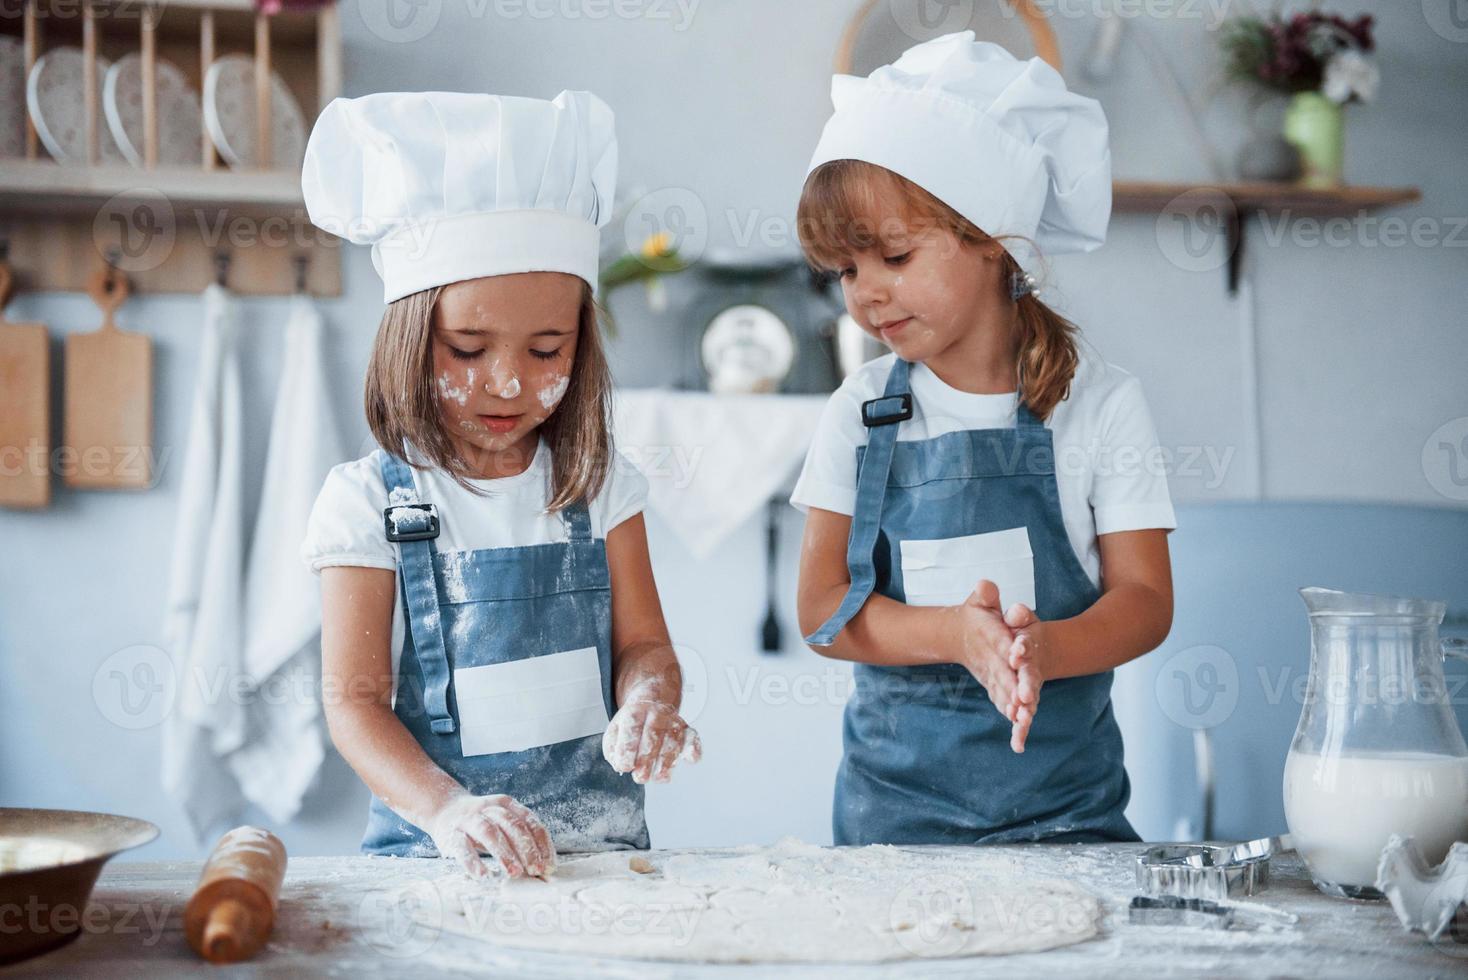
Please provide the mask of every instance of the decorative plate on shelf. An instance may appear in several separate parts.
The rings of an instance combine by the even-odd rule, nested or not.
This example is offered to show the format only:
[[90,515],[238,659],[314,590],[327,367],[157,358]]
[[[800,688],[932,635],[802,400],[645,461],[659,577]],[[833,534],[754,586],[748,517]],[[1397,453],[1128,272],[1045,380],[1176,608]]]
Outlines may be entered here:
[[[158,164],[163,165],[200,165],[202,158],[202,114],[198,97],[179,68],[164,59],[157,59],[155,66],[158,138]],[[140,54],[131,53],[118,60],[105,74],[102,102],[110,131],[124,157],[136,167],[144,166],[143,60]]]
[[[210,137],[227,163],[237,169],[255,169],[256,154],[255,64],[253,58],[243,55],[229,55],[220,58],[210,66],[205,78],[203,100],[204,121]],[[278,73],[271,72],[271,144],[273,169],[298,171],[303,160],[307,137],[305,120],[301,109]]]
[[710,389],[717,393],[750,393],[774,391],[790,372],[795,356],[795,342],[791,329],[781,317],[767,307],[746,303],[728,307],[714,316],[704,332],[701,345],[702,362],[709,377]]
[[23,43],[14,37],[0,36],[0,158],[19,158],[25,155],[25,95],[26,83]]
[[[42,143],[53,158],[60,162],[86,165],[89,161],[87,139],[84,87],[85,56],[81,48],[61,47],[49,51],[37,59],[27,80],[26,99],[28,109]],[[113,139],[102,113],[101,91],[105,74],[112,67],[109,60],[98,55],[96,62],[96,83],[98,87],[98,139],[99,161],[104,164],[124,164],[126,160]]]

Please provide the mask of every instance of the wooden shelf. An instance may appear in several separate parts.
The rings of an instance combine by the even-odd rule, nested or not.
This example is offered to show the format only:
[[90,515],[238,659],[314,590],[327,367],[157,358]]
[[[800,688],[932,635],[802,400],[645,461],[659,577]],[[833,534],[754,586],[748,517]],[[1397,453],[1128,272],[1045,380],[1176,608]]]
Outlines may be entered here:
[[1228,239],[1227,283],[1230,296],[1237,291],[1245,241],[1245,221],[1252,214],[1277,214],[1289,211],[1311,216],[1336,216],[1412,203],[1421,199],[1421,190],[1415,187],[1342,186],[1335,188],[1315,188],[1293,183],[1228,183],[1113,181],[1113,213],[1162,212],[1184,195],[1198,195],[1200,200],[1213,196],[1226,203],[1224,210]]
[[291,213],[304,207],[299,174],[293,171],[226,170],[205,171],[196,167],[157,167],[147,170],[121,165],[78,166],[47,160],[0,160],[0,208],[7,213],[25,212],[92,211],[117,196],[149,191],[161,193],[177,206],[228,206],[231,212],[256,216]]
[[[95,62],[137,53],[144,67],[141,167],[99,162],[99,130],[107,128],[100,101],[88,91],[84,105],[90,163],[52,160],[28,119],[26,159],[0,161],[0,231],[21,290],[81,290],[100,263],[113,261],[139,293],[197,293],[215,278],[216,258],[229,257],[228,285],[237,292],[258,295],[293,293],[301,260],[305,261],[306,288],[315,295],[340,295],[340,241],[312,226],[305,210],[298,167],[277,171],[271,163],[269,76],[279,77],[304,112],[307,127],[341,89],[341,38],[337,6],[263,14],[249,0],[0,0],[10,17],[0,18],[0,32],[24,43],[27,70],[46,52],[61,46],[79,46],[91,75],[98,75]],[[157,107],[151,88],[155,63],[165,60],[177,68],[198,97],[210,65],[224,56],[252,57],[255,70],[255,167],[228,168],[201,128],[197,165],[159,165]]]
[[1325,189],[1287,183],[1198,183],[1115,181],[1113,185],[1113,209],[1119,211],[1159,211],[1181,194],[1193,191],[1216,191],[1230,198],[1239,209],[1275,211],[1287,208],[1308,210],[1312,213],[1344,212],[1415,202],[1421,198],[1420,189],[1413,187],[1394,188],[1355,186]]

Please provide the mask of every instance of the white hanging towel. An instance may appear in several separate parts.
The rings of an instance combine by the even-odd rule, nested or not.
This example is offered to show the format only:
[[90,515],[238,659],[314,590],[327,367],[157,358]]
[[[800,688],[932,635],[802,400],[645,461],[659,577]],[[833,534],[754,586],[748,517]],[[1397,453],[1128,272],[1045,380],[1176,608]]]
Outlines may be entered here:
[[309,513],[330,468],[345,459],[345,449],[328,397],[322,316],[308,296],[294,297],[284,343],[283,367],[272,419],[262,497],[252,542],[245,584],[245,653],[243,667],[252,689],[269,695],[249,699],[246,740],[230,757],[230,766],[245,796],[278,822],[287,822],[297,814],[303,797],[315,779],[325,755],[319,699],[321,614],[319,582],[298,557]]
[[827,400],[824,396],[727,395],[713,398],[701,393],[655,390],[624,390],[616,393],[613,412],[616,448],[645,474],[649,483],[648,506],[667,522],[695,558],[704,559],[757,512],[788,481],[805,456]]
[[243,559],[242,478],[242,410],[233,295],[213,283],[203,292],[204,324],[180,492],[163,637],[173,659],[177,683],[176,700],[164,723],[162,756],[164,789],[183,809],[200,839],[212,825],[235,814],[244,801],[222,757],[242,742],[245,714],[234,684],[242,663],[241,578]]

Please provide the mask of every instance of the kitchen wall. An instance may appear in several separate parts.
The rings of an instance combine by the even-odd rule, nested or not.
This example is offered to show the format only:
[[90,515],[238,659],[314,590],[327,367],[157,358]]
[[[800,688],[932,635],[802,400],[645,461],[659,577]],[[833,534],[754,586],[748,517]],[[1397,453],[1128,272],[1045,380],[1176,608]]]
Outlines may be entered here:
[[[1462,555],[1468,422],[1468,335],[1461,318],[1468,301],[1468,123],[1459,109],[1468,95],[1468,36],[1425,3],[1332,3],[1331,10],[1376,14],[1383,85],[1378,103],[1348,109],[1348,178],[1352,183],[1421,186],[1423,201],[1330,229],[1334,239],[1312,238],[1310,218],[1283,229],[1252,223],[1241,295],[1225,293],[1221,241],[1199,261],[1179,254],[1176,220],[1118,213],[1102,250],[1057,258],[1046,297],[1077,321],[1104,356],[1141,376],[1163,443],[1177,453],[1179,621],[1167,646],[1121,672],[1118,700],[1127,727],[1139,828],[1166,837],[1192,810],[1190,734],[1149,687],[1159,665],[1190,646],[1254,644],[1220,626],[1267,598],[1281,662],[1303,670],[1304,619],[1289,576],[1249,574],[1250,560],[1277,561],[1268,541],[1305,554],[1332,540],[1334,564],[1315,566],[1347,587],[1421,590],[1468,605]],[[593,88],[617,109],[623,186],[689,193],[705,213],[709,248],[780,250],[827,101],[829,58],[854,1],[713,0],[607,5],[588,0],[424,0],[408,20],[388,21],[383,0],[344,3],[347,96],[392,89],[484,90],[549,98],[562,88]],[[0,804],[100,809],[152,818],[166,833],[138,857],[186,856],[200,850],[158,785],[159,728],[128,729],[109,720],[93,692],[99,668],[118,649],[158,643],[201,307],[195,297],[138,296],[119,319],[155,338],[157,487],[144,493],[59,493],[48,511],[0,514]],[[830,790],[839,748],[839,698],[793,691],[839,689],[843,668],[793,644],[776,658],[754,648],[763,600],[763,538],[753,521],[708,560],[697,563],[654,517],[649,535],[671,627],[701,667],[706,763],[648,794],[655,840],[663,845],[769,840],[786,833],[827,842]],[[1194,17],[1217,3],[1127,5],[1175,14],[1129,18],[1115,76],[1103,84],[1073,83],[1102,101],[1111,122],[1115,175],[1140,179],[1207,179],[1210,173],[1137,41],[1161,52],[1189,91],[1205,92],[1218,62],[1206,23]],[[1279,762],[1299,707],[1259,697],[1258,684],[1250,684],[1217,735],[1235,812],[1224,831],[1277,830]],[[344,254],[345,296],[324,304],[330,322],[334,395],[353,445],[368,451],[359,387],[382,295],[365,250]],[[282,832],[295,854],[349,851],[360,834],[365,791],[334,756],[300,819]],[[250,472],[258,472],[281,351],[285,301],[249,300],[244,333]],[[619,297],[613,368],[624,386],[663,384],[686,324],[640,329],[636,290]],[[8,315],[50,324],[56,340],[97,321],[85,296],[20,295]],[[1066,59],[1078,66],[1095,29],[1092,3],[1050,4]],[[1225,90],[1202,115],[1226,160],[1243,137],[1244,99]],[[783,517],[782,611],[790,639],[799,514]],[[1379,576],[1373,560],[1404,544],[1438,549],[1409,576],[1401,549]],[[1316,502],[1370,502],[1311,524]],[[1306,508],[1251,516],[1249,501],[1257,496]],[[1374,219],[1391,217],[1413,230],[1397,245]],[[1257,381],[1260,442],[1252,438],[1250,379]],[[1241,661],[1247,678],[1269,653],[1251,650]],[[766,233],[749,245],[741,231],[765,222]],[[1257,377],[1251,369],[1249,335],[1257,336]],[[616,8],[641,16],[595,16]]]

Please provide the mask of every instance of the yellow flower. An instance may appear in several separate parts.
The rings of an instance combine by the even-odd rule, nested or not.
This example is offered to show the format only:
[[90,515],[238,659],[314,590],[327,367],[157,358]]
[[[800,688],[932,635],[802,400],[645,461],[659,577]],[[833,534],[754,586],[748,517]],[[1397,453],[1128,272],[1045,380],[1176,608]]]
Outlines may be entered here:
[[644,241],[641,247],[641,253],[644,258],[651,259],[666,257],[672,253],[672,237],[670,233],[665,231],[651,235]]

